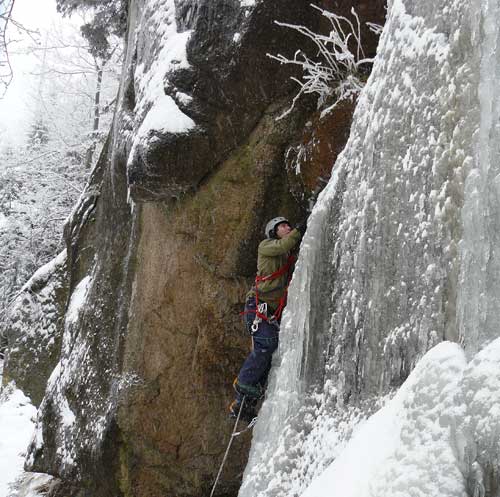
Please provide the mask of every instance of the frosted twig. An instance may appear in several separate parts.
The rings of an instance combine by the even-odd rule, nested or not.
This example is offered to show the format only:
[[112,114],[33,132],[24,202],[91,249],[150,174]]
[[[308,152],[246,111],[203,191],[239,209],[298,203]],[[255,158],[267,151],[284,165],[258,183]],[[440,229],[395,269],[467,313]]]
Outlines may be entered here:
[[367,22],[366,24],[369,29],[374,33],[379,36],[382,32],[383,28],[384,27],[380,25],[375,23]]
[[[283,64],[289,64],[296,65],[302,68],[302,78],[290,77],[299,86],[299,90],[293,99],[291,105],[277,120],[281,119],[292,111],[299,98],[304,94],[318,94],[318,108],[333,100],[321,113],[322,118],[334,109],[341,101],[352,100],[358,95],[364,85],[361,77],[362,67],[372,63],[373,59],[365,56],[361,40],[361,24],[359,18],[354,9],[350,10],[354,18],[354,23],[346,17],[338,15],[311,4],[310,5],[328,19],[331,25],[331,32],[327,35],[316,33],[305,26],[279,22],[275,21],[277,25],[295,30],[312,41],[317,46],[319,59],[315,61],[310,59],[302,50],[297,50],[292,59],[286,57],[280,54],[267,54],[267,56]],[[375,27],[381,27],[372,23],[367,23],[368,27],[375,32]]]

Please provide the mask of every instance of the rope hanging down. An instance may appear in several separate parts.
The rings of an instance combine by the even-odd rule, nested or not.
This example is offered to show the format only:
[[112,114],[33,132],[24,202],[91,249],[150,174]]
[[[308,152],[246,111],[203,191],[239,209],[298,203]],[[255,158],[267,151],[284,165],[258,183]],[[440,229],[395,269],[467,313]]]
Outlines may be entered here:
[[246,396],[244,396],[240,405],[240,407],[229,442],[227,447],[222,461],[216,478],[209,497],[213,497],[216,488],[219,480],[228,455],[230,449],[234,438],[251,429],[255,424],[257,420],[257,417],[253,418],[249,425],[245,429],[240,431],[236,431],[246,398]]

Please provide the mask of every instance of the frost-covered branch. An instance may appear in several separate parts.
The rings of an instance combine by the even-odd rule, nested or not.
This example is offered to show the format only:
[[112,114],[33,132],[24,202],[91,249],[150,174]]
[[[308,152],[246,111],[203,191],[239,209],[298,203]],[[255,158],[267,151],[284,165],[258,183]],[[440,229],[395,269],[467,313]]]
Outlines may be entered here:
[[15,0],[0,0],[0,99],[4,96],[13,78],[13,72],[9,52],[9,46],[15,41],[11,37],[7,38],[7,30],[11,26],[17,30],[17,32],[28,36],[34,41],[38,32],[28,28],[13,18],[12,16]]
[[7,28],[12,16],[12,12],[14,4],[14,0],[0,0],[0,99],[4,95],[13,77],[13,73],[8,50],[8,42],[6,36]]
[[0,147],[0,318],[0,335],[2,330],[2,319],[21,288],[38,267],[49,261],[61,248],[63,223],[82,191],[86,174],[81,160],[73,160],[65,148],[54,150],[55,144],[49,136],[47,143],[43,138],[27,147],[13,148],[9,146]]
[[[280,118],[284,117],[291,112],[299,98],[305,94],[318,94],[318,108],[325,107],[320,114],[322,118],[335,108],[341,101],[352,100],[356,97],[364,86],[363,75],[368,67],[373,62],[373,58],[367,58],[364,53],[361,40],[361,25],[358,17],[354,9],[350,10],[354,18],[354,22],[343,16],[340,16],[311,4],[318,11],[330,22],[331,30],[328,35],[317,33],[304,26],[285,23],[275,22],[280,26],[292,29],[307,37],[316,45],[318,60],[313,60],[300,49],[295,52],[293,59],[288,58],[280,54],[276,55],[266,54],[271,58],[283,64],[290,64],[298,66],[302,69],[302,79],[290,78],[301,87],[292,102],[291,106]],[[372,23],[366,24],[374,33],[382,28]]]

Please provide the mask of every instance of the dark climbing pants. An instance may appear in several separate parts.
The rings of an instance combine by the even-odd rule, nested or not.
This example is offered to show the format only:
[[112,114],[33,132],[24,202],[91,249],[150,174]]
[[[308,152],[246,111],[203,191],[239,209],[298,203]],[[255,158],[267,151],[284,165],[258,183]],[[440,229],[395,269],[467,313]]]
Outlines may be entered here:
[[[252,336],[253,345],[251,353],[247,357],[242,366],[238,375],[238,383],[255,386],[259,385],[264,388],[271,366],[273,352],[277,349],[279,340],[279,328],[275,325],[271,324],[264,319],[259,323],[258,330]],[[255,317],[254,310],[255,312],[255,299],[251,298],[247,302],[245,308],[245,324],[248,330],[250,330]]]

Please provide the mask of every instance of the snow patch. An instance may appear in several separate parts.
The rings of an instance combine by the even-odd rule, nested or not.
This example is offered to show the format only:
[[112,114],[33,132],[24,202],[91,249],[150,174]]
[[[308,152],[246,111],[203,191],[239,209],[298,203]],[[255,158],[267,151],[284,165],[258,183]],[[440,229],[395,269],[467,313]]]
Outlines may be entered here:
[[8,228],[10,224],[8,218],[2,213],[0,213],[0,230],[3,230]]
[[13,492],[8,497],[45,497],[47,494],[47,489],[50,483],[54,478],[50,475],[41,473],[24,473],[22,477],[16,482]]
[[59,410],[61,417],[61,423],[64,428],[71,428],[75,422],[76,418],[73,412],[69,406],[67,399],[63,397],[63,403],[59,406]]
[[[143,19],[136,32],[136,38],[140,32],[148,31],[155,34],[150,37],[156,41],[149,49],[148,61],[137,66],[135,71],[134,78],[136,89],[137,101],[134,114],[141,123],[135,136],[129,156],[128,163],[132,162],[139,146],[147,147],[148,140],[154,139],[154,133],[184,133],[195,127],[194,121],[180,110],[172,97],[166,94],[165,88],[168,84],[168,75],[176,70],[190,68],[187,59],[186,46],[192,32],[186,31],[181,33],[177,31],[175,16],[176,9],[174,0],[158,0],[149,2],[144,14]],[[183,103],[188,100],[184,96]]]
[[169,96],[165,95],[158,95],[153,105],[147,114],[137,133],[137,139],[144,141],[152,131],[163,133],[181,133],[195,126],[191,118],[190,118],[180,111],[173,99]]
[[[330,494],[327,489],[335,489],[335,493],[344,497],[383,497],[389,495],[411,495],[425,497],[432,495],[453,495],[457,497],[466,495],[461,476],[461,467],[454,453],[449,429],[438,421],[440,416],[446,413],[452,401],[451,396],[466,365],[464,351],[456,344],[445,342],[437,346],[426,354],[393,399],[383,408],[355,429],[347,446],[340,455],[309,487],[301,497],[325,497]],[[433,469],[447,475],[445,479],[430,479]]]
[[66,324],[72,324],[76,322],[78,318],[80,310],[81,310],[85,303],[86,297],[92,281],[90,276],[86,276],[81,280],[75,288],[71,296],[70,302],[66,314]]
[[40,268],[36,271],[33,275],[25,284],[20,291],[20,293],[26,291],[36,283],[39,282],[46,282],[50,277],[58,268],[66,263],[67,255],[66,248],[56,256],[56,257]]
[[182,92],[176,92],[176,100],[183,104],[184,105],[188,105],[192,102],[193,98],[189,95],[186,94]]
[[25,456],[28,444],[32,435],[34,424],[33,418],[36,414],[36,409],[31,403],[30,399],[24,395],[22,391],[18,389],[12,383],[3,388],[0,398],[0,496],[8,496],[11,488],[17,478],[22,475]]

